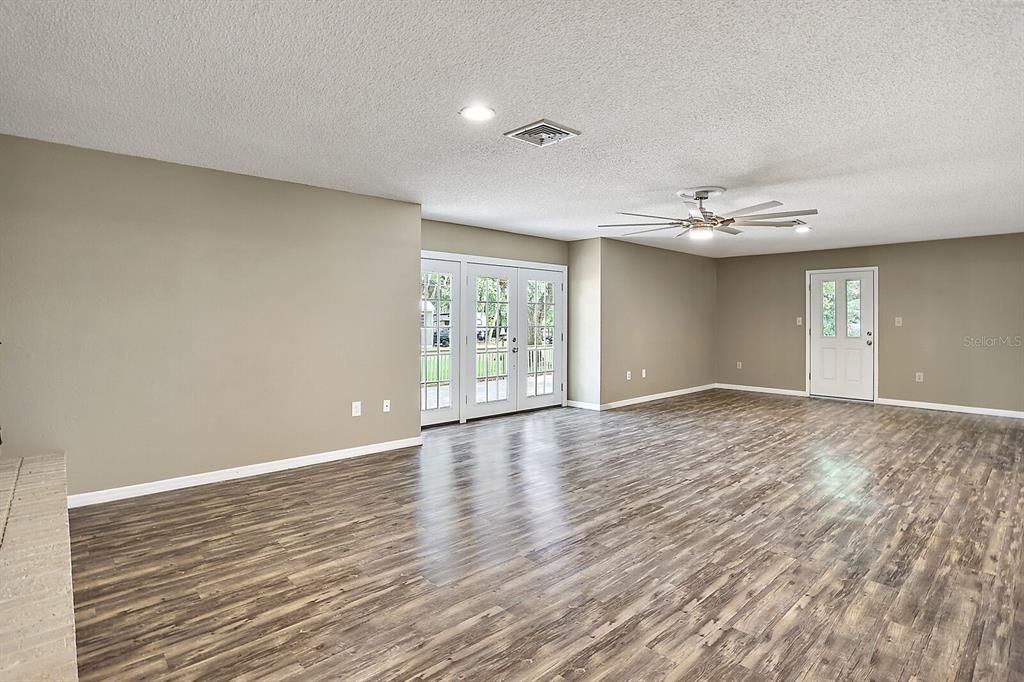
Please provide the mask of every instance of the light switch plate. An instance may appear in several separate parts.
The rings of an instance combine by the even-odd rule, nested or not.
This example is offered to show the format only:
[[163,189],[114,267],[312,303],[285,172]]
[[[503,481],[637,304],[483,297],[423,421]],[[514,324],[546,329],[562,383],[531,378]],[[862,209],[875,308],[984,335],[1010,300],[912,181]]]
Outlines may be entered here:
[[742,369],[743,365],[744,364],[740,361],[737,361],[736,366],[737,369]]
[[903,319],[901,316],[897,316],[896,318],[895,316],[895,326],[898,327],[902,327],[903,325]]
[[918,383],[923,383],[924,381],[924,373],[922,372],[917,372],[915,375],[915,381]]
[[631,380],[631,371],[627,371],[626,374],[626,380],[629,381]]
[[361,416],[361,401],[353,401],[351,411],[352,416],[355,417]]
[[642,378],[646,378],[646,368],[642,369]]
[[803,324],[803,319],[802,317],[798,317],[797,316],[796,321],[797,326],[802,326]]
[[383,412],[387,413],[391,411],[391,402],[388,398],[383,401]]

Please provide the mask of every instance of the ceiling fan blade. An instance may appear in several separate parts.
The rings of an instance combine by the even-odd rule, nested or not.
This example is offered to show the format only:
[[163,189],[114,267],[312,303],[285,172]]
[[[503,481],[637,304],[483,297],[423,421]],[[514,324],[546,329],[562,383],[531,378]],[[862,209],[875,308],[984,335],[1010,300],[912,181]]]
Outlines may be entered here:
[[664,220],[669,220],[677,222],[685,222],[689,218],[681,218],[661,216],[634,213],[624,212],[617,212],[621,215],[625,215],[641,217]]
[[757,220],[783,218],[801,216],[818,215],[818,209],[807,209],[805,210],[799,210],[770,213],[751,215],[745,215],[741,217],[737,217],[737,219],[753,219]]
[[621,235],[622,236],[630,236],[652,232],[676,228],[679,224],[674,224],[664,227],[658,227],[650,229],[645,230],[635,231]]
[[777,207],[782,205],[782,203],[777,201],[770,201],[730,212],[723,215],[722,217],[735,217],[749,215],[761,211]]
[[665,225],[680,225],[679,221],[672,221],[674,222],[652,223],[642,223],[620,224],[603,224],[596,226],[600,228],[621,227],[627,227]]
[[703,221],[704,217],[698,205],[691,202],[684,202],[685,207],[686,206],[690,216],[692,218]]
[[730,225],[752,227],[792,227],[801,224],[803,224],[802,221],[765,221],[757,220],[737,219]]
[[678,238],[683,236],[690,231],[691,228],[686,228],[677,234],[673,236],[675,237],[673,238]]
[[726,233],[732,235],[737,235],[742,233],[742,231],[726,226],[719,226],[715,228],[718,231]]

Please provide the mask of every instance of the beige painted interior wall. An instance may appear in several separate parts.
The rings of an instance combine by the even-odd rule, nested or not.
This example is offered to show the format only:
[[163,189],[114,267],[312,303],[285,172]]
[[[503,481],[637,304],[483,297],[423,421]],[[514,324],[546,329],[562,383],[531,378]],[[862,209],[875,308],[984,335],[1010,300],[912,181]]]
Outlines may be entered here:
[[598,405],[714,383],[715,260],[608,239],[601,238],[572,242],[569,246],[569,401]]
[[451,223],[428,220],[422,220],[422,249],[428,250],[497,258],[502,258],[542,263],[566,265],[569,261],[569,244],[563,241]]
[[[1024,234],[713,260],[605,239],[563,242],[420,219],[417,205],[0,136],[0,418],[8,452],[67,451],[71,493],[105,488],[416,436],[420,429],[416,391],[418,259],[422,248],[569,265],[569,399],[601,404],[714,382],[803,390],[805,328],[794,323],[804,312],[804,270],[832,267],[880,266],[879,328],[880,394],[888,398],[1024,411],[1024,328]],[[363,400],[363,417],[349,417],[352,400]],[[393,400],[390,415],[378,409],[384,398]]]
[[[420,211],[417,205],[15,138],[0,136],[0,419],[7,453],[59,450],[67,452],[70,492],[76,493],[416,436],[420,428],[416,384]],[[350,417],[350,403],[362,400],[363,417]],[[391,398],[393,411],[384,415],[380,403]]]
[[567,358],[568,364],[568,401],[598,405],[601,401],[601,251],[603,240],[597,238],[572,242],[568,245],[568,322],[567,326],[568,340]]
[[710,384],[715,381],[715,365],[713,345],[716,279],[715,263],[713,259],[603,238],[601,253],[601,404]]
[[[799,390],[805,390],[805,327],[796,327],[796,317],[805,315],[805,271],[809,269],[879,266],[879,327],[876,332],[879,355],[879,395],[885,398],[1024,411],[1024,348],[1015,340],[1024,337],[1024,233],[1007,235],[889,245],[849,249],[718,259],[717,266],[716,366],[717,382]],[[977,346],[972,339],[1009,339],[1009,343],[981,341]],[[914,372],[924,372],[925,382],[915,383]],[[903,327],[895,327],[895,316],[903,317]],[[736,369],[736,361],[743,361],[743,370]]]

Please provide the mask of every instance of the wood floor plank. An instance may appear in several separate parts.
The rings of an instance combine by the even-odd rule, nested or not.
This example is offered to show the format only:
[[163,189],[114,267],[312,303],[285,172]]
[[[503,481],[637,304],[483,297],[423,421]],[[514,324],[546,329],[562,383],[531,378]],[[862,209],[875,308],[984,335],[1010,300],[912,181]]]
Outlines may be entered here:
[[426,429],[421,447],[72,510],[70,522],[81,679],[610,680],[1021,680],[1024,668],[1024,421],[718,390],[603,412],[556,409]]

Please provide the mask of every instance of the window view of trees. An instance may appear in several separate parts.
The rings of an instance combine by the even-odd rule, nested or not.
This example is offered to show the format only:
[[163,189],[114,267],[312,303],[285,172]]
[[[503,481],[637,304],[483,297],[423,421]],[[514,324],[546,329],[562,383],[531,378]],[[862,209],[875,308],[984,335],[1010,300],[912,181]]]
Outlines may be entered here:
[[822,335],[825,337],[836,337],[836,282],[830,280],[822,283]]
[[451,403],[451,360],[450,347],[451,343],[452,287],[453,283],[451,274],[423,272],[421,276],[421,336],[420,387],[421,409],[426,410],[449,407]]
[[[556,326],[556,300],[554,283],[542,280],[526,280],[526,305],[517,309],[525,312],[525,321],[518,321],[516,330],[510,328],[511,283],[508,278],[478,276],[475,285],[475,320],[469,323],[475,332],[475,347],[474,351],[476,395],[478,404],[509,398],[510,345],[519,332],[520,325],[525,326],[525,338],[515,338],[519,362],[526,362],[526,394],[530,396],[554,393],[554,341]],[[451,385],[453,374],[451,347],[459,340],[451,335],[453,286],[457,285],[450,274],[423,272],[421,276],[421,365],[420,372],[421,408],[425,410],[447,407],[452,404]]]
[[[845,280],[845,291],[841,292],[845,294],[846,332],[846,338],[859,338],[861,334],[861,281],[857,279]],[[837,333],[837,292],[837,282],[830,280],[822,282],[822,336],[827,337],[835,337]]]
[[508,399],[509,304],[510,284],[509,279],[497,277],[478,277],[476,281],[476,402],[481,403]]
[[555,292],[554,283],[547,281],[527,280],[527,357],[528,361],[526,395],[531,396],[549,394],[553,393],[555,314]]
[[846,280],[846,300],[847,334],[847,338],[857,338],[861,336],[861,283],[858,278],[857,280]]

